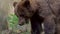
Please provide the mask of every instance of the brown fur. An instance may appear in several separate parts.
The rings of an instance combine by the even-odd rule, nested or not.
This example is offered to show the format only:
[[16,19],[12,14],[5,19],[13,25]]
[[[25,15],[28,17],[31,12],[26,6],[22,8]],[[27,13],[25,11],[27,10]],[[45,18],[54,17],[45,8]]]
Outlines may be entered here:
[[[60,25],[57,24],[60,24],[59,22],[60,22],[60,20],[59,20],[60,18],[59,18],[60,16],[59,16],[60,14],[59,14],[60,13],[60,7],[59,7],[60,6],[60,0],[49,0],[47,1],[47,0],[21,0],[20,2],[17,3],[17,5],[15,6],[15,9],[14,9],[15,13],[18,17],[20,22],[19,23],[22,24],[23,22],[26,22],[24,20],[28,20],[30,18],[33,21],[32,23],[36,20],[37,21],[36,24],[38,21],[36,19],[33,19],[33,20],[31,18],[36,18],[36,16],[33,16],[36,13],[37,15],[40,16],[40,18],[42,17],[42,18],[44,18],[43,24],[44,23],[44,26],[45,28],[44,28],[45,34],[54,34],[55,33],[55,28],[57,28],[56,30],[57,30],[57,33],[56,34],[60,34],[59,32],[60,32],[60,30],[58,26],[60,26]],[[40,22],[38,24],[42,22]],[[57,27],[55,25],[57,25]],[[33,17],[32,17],[33,16]],[[22,18],[21,17],[22,17]],[[59,18],[59,19],[58,18]],[[38,19],[39,20],[39,19]],[[40,19],[41,20],[41,19]],[[38,26],[38,25],[37,25]]]

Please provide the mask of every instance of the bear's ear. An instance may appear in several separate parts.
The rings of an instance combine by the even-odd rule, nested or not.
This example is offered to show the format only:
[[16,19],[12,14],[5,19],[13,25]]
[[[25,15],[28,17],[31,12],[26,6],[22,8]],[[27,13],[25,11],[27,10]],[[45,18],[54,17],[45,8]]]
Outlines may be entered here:
[[15,7],[17,3],[18,2],[14,2],[13,5]]

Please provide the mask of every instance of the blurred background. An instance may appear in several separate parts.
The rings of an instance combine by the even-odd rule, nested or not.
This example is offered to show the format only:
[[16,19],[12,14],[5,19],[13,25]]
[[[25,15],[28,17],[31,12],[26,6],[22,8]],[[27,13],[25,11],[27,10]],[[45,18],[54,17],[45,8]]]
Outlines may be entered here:
[[19,2],[21,0],[0,0],[0,34],[30,34],[31,28],[31,27],[30,23],[26,24],[22,26],[19,26],[18,23],[18,19],[16,15],[15,16],[14,11],[13,2],[17,1],[15,2]]

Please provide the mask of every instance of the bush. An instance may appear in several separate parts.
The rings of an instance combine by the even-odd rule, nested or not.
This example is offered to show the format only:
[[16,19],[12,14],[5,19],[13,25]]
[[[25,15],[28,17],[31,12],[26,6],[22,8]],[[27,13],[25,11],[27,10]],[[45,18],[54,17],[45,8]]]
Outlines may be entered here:
[[8,17],[9,27],[12,28],[16,27],[18,23],[18,19],[16,15],[14,14],[10,14]]
[[26,34],[30,34],[30,31],[22,32],[20,33],[21,26],[20,28],[18,28],[19,26],[17,28],[18,23],[18,19],[16,15],[15,14],[11,14],[8,16],[8,20],[9,28],[10,29],[14,32],[12,34],[15,32],[15,33]]

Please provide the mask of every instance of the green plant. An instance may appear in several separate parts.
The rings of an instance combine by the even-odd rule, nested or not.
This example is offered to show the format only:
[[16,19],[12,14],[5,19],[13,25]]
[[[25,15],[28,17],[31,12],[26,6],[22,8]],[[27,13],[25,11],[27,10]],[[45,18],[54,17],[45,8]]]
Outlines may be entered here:
[[[12,31],[16,33],[17,32],[18,34],[19,30],[18,27],[17,29],[18,21],[18,17],[14,14],[9,14],[8,19],[9,29],[10,27]],[[31,32],[28,31],[20,33],[21,34],[31,34],[29,33]],[[12,34],[13,34],[13,33],[12,32]]]
[[13,28],[17,26],[16,25],[18,24],[18,19],[16,15],[14,14],[10,14],[8,17],[9,27]]

